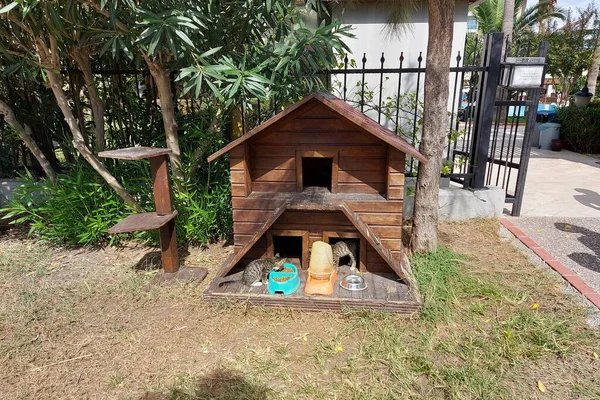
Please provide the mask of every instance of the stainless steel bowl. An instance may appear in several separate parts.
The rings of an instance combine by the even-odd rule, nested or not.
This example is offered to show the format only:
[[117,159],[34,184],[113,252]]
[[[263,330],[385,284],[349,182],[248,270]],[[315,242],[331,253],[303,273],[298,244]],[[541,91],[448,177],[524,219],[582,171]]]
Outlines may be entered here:
[[355,291],[360,291],[366,289],[367,285],[363,277],[356,275],[348,275],[340,281],[340,286],[346,290]]

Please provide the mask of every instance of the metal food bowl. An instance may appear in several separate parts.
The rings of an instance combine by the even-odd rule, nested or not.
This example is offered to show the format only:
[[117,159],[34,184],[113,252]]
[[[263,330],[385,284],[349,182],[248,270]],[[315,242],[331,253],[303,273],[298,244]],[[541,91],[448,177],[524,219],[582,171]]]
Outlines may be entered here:
[[352,291],[360,291],[366,289],[367,285],[363,277],[356,275],[348,275],[340,281],[340,286],[344,289]]

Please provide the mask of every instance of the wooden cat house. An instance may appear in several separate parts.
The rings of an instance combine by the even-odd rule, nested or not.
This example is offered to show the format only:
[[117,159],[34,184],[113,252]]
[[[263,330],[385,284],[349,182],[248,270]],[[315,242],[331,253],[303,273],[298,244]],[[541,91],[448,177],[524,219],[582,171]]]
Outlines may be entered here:
[[[234,251],[205,292],[205,297],[210,300],[233,298],[260,305],[286,307],[291,306],[310,309],[373,308],[408,313],[415,312],[421,302],[401,240],[405,159],[407,155],[426,163],[425,157],[403,139],[331,94],[319,92],[306,97],[209,157],[210,162],[228,153],[230,162],[232,200],[234,227]],[[290,296],[269,295],[264,288],[243,286],[240,281],[241,271],[250,261],[279,254],[293,261],[301,272],[301,279],[305,279],[312,245],[316,240],[332,243],[338,240],[356,241],[358,245],[359,270],[367,282],[367,289],[360,292],[350,292],[338,287],[331,296],[306,296],[302,290]]]

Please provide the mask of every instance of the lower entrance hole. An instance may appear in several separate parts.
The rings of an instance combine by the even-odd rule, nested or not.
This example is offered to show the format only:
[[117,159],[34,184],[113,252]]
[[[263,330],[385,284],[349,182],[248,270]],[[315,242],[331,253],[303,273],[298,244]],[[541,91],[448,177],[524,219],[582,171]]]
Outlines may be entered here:
[[278,255],[283,258],[287,258],[289,261],[297,266],[301,267],[302,253],[303,252],[302,245],[302,236],[273,236],[273,254]]
[[[355,250],[354,254],[356,262],[356,268],[360,270],[360,256],[361,258],[360,249],[360,238],[339,238],[331,237],[327,240],[329,240],[329,244],[333,246],[336,242],[343,241],[347,243],[353,243]],[[345,265],[350,266],[351,264],[351,260],[349,256],[340,257],[339,264],[341,266]],[[352,248],[352,244],[350,247]]]

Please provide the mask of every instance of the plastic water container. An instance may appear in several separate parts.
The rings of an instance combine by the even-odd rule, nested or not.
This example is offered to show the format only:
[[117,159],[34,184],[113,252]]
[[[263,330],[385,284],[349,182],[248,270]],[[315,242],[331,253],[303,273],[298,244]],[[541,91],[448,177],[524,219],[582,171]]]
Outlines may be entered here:
[[551,141],[555,139],[559,139],[560,135],[560,129],[561,125],[557,123],[548,122],[540,125],[539,128],[540,133],[539,136],[539,148],[546,150],[551,150]]

